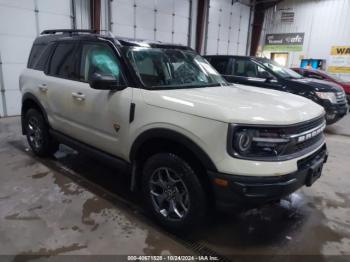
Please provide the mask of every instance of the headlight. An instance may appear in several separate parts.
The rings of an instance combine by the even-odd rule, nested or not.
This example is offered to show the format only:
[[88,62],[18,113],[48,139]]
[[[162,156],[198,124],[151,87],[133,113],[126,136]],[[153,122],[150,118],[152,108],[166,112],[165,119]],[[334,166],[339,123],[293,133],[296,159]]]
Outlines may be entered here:
[[283,134],[280,129],[276,129],[247,127],[235,127],[232,134],[231,147],[231,152],[234,156],[238,157],[249,158],[264,158],[275,157],[281,155],[287,149],[289,145],[290,139]]
[[334,104],[338,102],[337,101],[335,93],[331,92],[315,92],[316,94],[319,98],[328,100],[332,103]]
[[323,131],[326,125],[326,122],[323,115],[317,118],[296,124],[275,126],[274,125],[258,126],[257,125],[231,124],[228,127],[227,152],[231,156],[236,158],[263,161],[282,161],[298,157],[317,148],[324,143],[324,138]]

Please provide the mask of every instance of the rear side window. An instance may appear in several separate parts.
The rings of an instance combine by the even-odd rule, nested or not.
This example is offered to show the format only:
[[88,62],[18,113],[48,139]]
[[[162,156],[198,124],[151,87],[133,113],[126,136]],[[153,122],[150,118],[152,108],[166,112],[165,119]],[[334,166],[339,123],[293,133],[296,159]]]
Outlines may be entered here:
[[211,65],[221,74],[227,74],[228,68],[229,59],[228,58],[212,57],[210,60]]
[[59,43],[56,48],[52,56],[50,63],[48,74],[54,76],[67,79],[77,80],[76,67],[76,58],[77,56],[76,47],[75,43],[71,42],[67,42],[65,43]]
[[29,58],[27,67],[33,69],[34,69],[34,65],[38,62],[39,58],[42,54],[46,46],[45,44],[42,44],[38,45],[33,45]]

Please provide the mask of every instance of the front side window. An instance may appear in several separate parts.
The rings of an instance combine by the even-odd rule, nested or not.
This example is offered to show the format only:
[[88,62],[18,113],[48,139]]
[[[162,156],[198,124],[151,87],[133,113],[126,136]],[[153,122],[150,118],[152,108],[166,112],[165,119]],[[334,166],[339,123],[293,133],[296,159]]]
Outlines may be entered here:
[[91,78],[94,74],[97,74],[105,76],[109,76],[121,83],[123,82],[120,67],[118,60],[113,51],[108,45],[100,43],[89,43],[87,44],[83,44],[82,51],[80,66],[80,80],[85,82],[89,82]]
[[141,80],[145,86],[152,89],[161,88],[184,88],[201,87],[227,85],[227,83],[207,61],[199,55],[192,51],[187,50],[159,48],[139,47],[129,48],[127,52],[127,57]]
[[236,76],[246,77],[251,78],[263,78],[272,77],[270,73],[265,70],[264,68],[253,61],[246,59],[236,59],[234,65],[234,70],[233,74]]
[[52,56],[49,68],[49,75],[60,77],[60,78],[71,79],[75,80],[77,77],[75,67],[76,55],[75,48],[75,44],[72,42],[68,42],[66,43],[59,43],[56,48],[53,55]]

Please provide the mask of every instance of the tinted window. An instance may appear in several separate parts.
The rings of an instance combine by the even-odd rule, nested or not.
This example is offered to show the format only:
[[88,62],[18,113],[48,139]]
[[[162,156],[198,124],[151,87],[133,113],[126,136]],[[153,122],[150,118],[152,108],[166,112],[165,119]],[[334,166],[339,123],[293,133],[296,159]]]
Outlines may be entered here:
[[305,71],[303,75],[306,77],[311,78],[319,79],[321,80],[325,79],[323,76],[316,73],[312,72]]
[[75,66],[76,55],[75,48],[75,44],[73,43],[59,43],[56,48],[52,57],[49,69],[49,74],[51,75],[69,79],[76,79]]
[[121,83],[123,83],[123,80],[121,72],[121,68],[117,58],[114,54],[113,50],[107,45],[98,43],[91,43],[89,44],[83,44],[81,60],[80,65],[80,77],[79,77],[81,81],[89,82],[90,79],[93,74],[97,74],[109,76],[112,76]]
[[233,74],[237,76],[248,77],[261,78],[265,78],[271,76],[270,73],[265,70],[265,69],[254,62],[250,60],[244,59],[236,59],[234,63],[234,72]]
[[45,48],[45,45],[43,44],[39,45],[33,45],[29,58],[27,67],[29,68],[33,68],[35,63],[37,63],[39,58],[43,52]]
[[217,58],[214,57],[210,59],[210,61],[211,65],[221,74],[227,74],[227,70],[229,59],[227,58],[221,58],[217,57]]
[[34,64],[33,67],[33,69],[37,70],[44,71],[46,64],[51,53],[53,48],[53,44],[50,44],[43,48],[43,51],[40,56]]

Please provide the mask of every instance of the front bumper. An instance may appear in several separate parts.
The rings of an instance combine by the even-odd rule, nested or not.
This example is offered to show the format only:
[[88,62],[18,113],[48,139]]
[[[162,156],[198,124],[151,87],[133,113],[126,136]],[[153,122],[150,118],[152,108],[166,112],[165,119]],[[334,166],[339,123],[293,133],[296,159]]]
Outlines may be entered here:
[[[280,176],[259,177],[253,176],[248,176],[232,175],[214,172],[208,172],[212,182],[217,207],[221,210],[228,210],[238,206],[250,207],[264,204],[278,200],[292,193],[304,185],[309,186],[320,177],[322,170],[323,163],[327,162],[328,154],[325,144],[323,147],[311,155],[298,161],[298,171],[286,175]],[[222,181],[226,181],[225,186],[215,183],[216,178]]]

